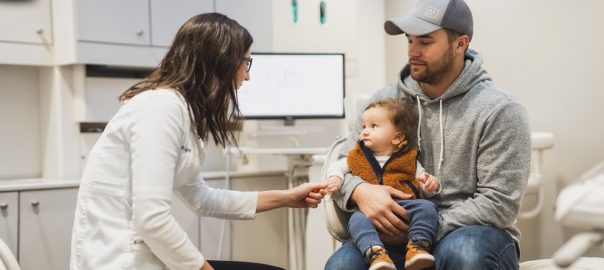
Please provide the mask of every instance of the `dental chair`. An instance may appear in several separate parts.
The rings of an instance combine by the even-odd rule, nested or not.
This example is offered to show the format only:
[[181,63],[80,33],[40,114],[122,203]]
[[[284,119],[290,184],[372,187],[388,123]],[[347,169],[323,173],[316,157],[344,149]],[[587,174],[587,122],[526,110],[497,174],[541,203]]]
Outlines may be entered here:
[[575,270],[600,270],[604,269],[604,258],[596,257],[580,257],[586,252],[596,245],[601,246],[604,253],[604,195],[604,162],[602,162],[581,176],[578,182],[563,189],[558,196],[556,203],[555,217],[558,222],[566,227],[576,228],[585,231],[575,235],[554,253],[551,259],[540,260],[524,262],[520,264],[520,270],[556,270],[560,269]]
[[544,185],[543,180],[544,176],[542,171],[543,153],[544,151],[553,147],[554,142],[554,138],[553,134],[546,132],[531,132],[531,144],[532,156],[530,172],[528,182],[524,193],[524,197],[531,196],[537,196],[537,202],[535,206],[529,210],[522,210],[518,216],[519,218],[528,219],[535,217],[541,212],[544,202]]

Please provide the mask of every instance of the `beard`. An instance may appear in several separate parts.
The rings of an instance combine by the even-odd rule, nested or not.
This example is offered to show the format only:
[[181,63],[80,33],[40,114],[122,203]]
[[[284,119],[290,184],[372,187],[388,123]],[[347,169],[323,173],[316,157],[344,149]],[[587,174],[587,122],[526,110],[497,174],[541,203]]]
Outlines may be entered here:
[[415,80],[421,83],[431,84],[432,85],[438,83],[451,69],[453,65],[454,58],[452,46],[450,46],[443,56],[435,63],[424,63],[425,70],[421,72],[411,73],[411,77]]

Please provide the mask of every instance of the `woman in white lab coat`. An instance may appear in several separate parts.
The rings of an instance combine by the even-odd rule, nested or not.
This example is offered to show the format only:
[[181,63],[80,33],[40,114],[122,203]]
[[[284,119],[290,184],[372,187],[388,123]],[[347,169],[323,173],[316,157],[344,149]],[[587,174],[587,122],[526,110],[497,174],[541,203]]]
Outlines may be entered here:
[[79,191],[72,236],[70,269],[75,270],[158,269],[213,269],[190,240],[171,214],[171,199],[174,192],[185,200],[198,214],[231,219],[252,219],[256,213],[282,207],[316,207],[322,198],[324,185],[307,183],[291,189],[256,192],[241,192],[209,188],[199,174],[204,158],[205,143],[211,137],[221,146],[235,141],[229,124],[238,112],[236,92],[243,82],[249,79],[249,69],[252,63],[250,52],[252,38],[248,31],[236,22],[220,14],[210,13],[193,16],[179,30],[165,57],[147,78],[127,89],[119,98],[125,103],[111,120],[90,153],[82,178]]

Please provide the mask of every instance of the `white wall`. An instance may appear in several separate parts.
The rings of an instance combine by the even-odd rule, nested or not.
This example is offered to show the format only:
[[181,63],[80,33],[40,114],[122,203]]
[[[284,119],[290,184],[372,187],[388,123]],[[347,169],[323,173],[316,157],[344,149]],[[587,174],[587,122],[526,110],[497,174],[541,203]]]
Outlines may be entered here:
[[38,72],[36,68],[29,67],[0,65],[0,179],[40,177],[41,173],[40,150],[40,118],[38,84]]
[[[532,131],[552,131],[555,135],[555,147],[545,153],[544,165],[547,184],[546,205],[540,220],[521,221],[520,226],[523,231],[523,259],[549,257],[564,240],[562,231],[553,218],[553,206],[555,195],[561,187],[573,181],[583,172],[604,158],[604,148],[601,143],[604,132],[604,106],[600,103],[604,98],[600,79],[601,67],[604,57],[600,51],[604,46],[604,36],[597,34],[598,27],[604,25],[604,17],[600,15],[604,7],[604,2],[596,0],[575,1],[545,0],[522,1],[518,0],[499,1],[491,0],[466,0],[474,15],[474,37],[470,46],[482,53],[485,59],[485,66],[498,86],[510,93],[528,110]],[[387,37],[387,73],[389,79],[393,79],[407,58],[404,37]],[[414,1],[386,0],[387,17],[401,15],[407,12]]]

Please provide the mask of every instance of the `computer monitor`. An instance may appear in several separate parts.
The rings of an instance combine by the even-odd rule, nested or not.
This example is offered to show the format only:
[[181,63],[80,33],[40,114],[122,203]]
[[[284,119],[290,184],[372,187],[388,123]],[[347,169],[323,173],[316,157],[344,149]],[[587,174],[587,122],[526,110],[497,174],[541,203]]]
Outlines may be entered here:
[[317,118],[344,118],[344,96],[345,92],[344,73],[344,54],[338,53],[252,53],[253,62],[250,72],[250,80],[243,83],[237,94],[241,114],[244,119],[283,119],[287,120]]

